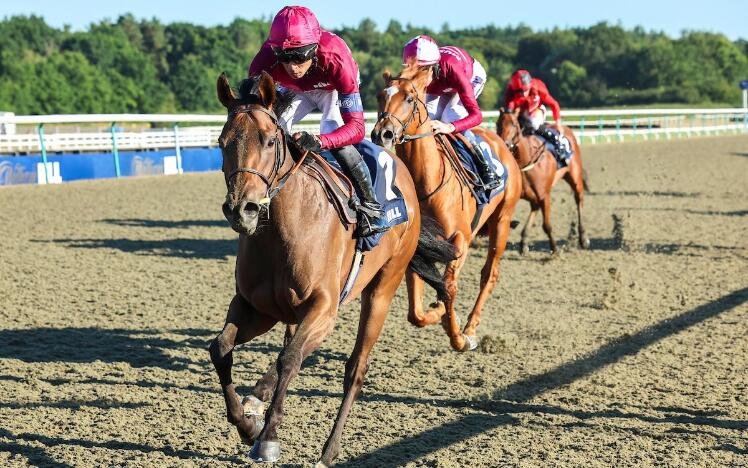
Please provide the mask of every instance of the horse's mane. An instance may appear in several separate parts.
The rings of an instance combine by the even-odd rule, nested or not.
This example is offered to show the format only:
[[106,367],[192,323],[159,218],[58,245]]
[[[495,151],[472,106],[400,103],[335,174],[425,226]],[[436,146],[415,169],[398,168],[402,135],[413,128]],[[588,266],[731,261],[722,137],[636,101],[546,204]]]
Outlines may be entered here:
[[[256,89],[256,85],[259,79],[259,76],[245,79],[240,82],[239,86],[238,103],[244,105],[261,104]],[[272,107],[272,109],[276,116],[280,116],[290,105],[296,93],[289,89],[276,87],[276,99]],[[298,160],[298,149],[295,144],[290,144],[292,141],[291,136],[284,129],[283,133],[284,135],[294,160]]]
[[420,66],[414,63],[410,63],[405,66],[398,76],[398,78],[401,78],[410,80],[414,80],[418,78],[420,74],[426,72],[428,69],[428,67]]
[[[239,104],[245,105],[260,104],[259,99],[256,93],[256,84],[260,77],[251,77],[241,81],[238,88],[239,93],[238,98]],[[288,107],[291,103],[296,93],[286,88],[278,89],[276,86],[276,99],[273,105],[273,110],[276,115],[281,115]]]

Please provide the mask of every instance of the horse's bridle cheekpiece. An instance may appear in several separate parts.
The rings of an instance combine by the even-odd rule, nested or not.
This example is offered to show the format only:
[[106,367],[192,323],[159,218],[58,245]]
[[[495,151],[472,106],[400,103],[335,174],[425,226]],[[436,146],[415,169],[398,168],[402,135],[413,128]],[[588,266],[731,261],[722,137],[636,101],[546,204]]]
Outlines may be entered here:
[[[276,150],[275,159],[271,173],[267,176],[253,168],[238,168],[230,173],[226,178],[227,183],[230,183],[232,179],[241,173],[247,173],[255,175],[263,181],[267,187],[266,192],[266,196],[257,202],[260,205],[269,205],[272,199],[283,187],[290,176],[294,174],[309,152],[305,152],[288,172],[278,179],[279,172],[286,160],[288,149],[285,130],[279,124],[276,114],[271,110],[257,104],[246,104],[237,106],[230,111],[228,117],[230,118],[241,113],[251,115],[256,111],[264,113],[272,120],[275,125],[276,144],[275,145]],[[282,141],[283,147],[282,155],[280,145]],[[277,178],[277,185],[273,186]]]
[[387,119],[396,120],[401,127],[400,132],[400,141],[396,144],[401,144],[405,142],[433,135],[431,131],[413,135],[406,135],[405,130],[415,119],[417,115],[419,119],[418,128],[428,119],[428,115],[425,119],[421,119],[420,110],[418,106],[419,101],[424,107],[426,107],[425,103],[421,100],[415,87],[412,81],[406,78],[397,77],[393,77],[389,79],[392,81],[398,80],[403,81],[408,81],[411,85],[416,96],[416,98],[413,102],[413,108],[409,117],[405,122],[389,112],[382,112],[379,116],[379,120]]

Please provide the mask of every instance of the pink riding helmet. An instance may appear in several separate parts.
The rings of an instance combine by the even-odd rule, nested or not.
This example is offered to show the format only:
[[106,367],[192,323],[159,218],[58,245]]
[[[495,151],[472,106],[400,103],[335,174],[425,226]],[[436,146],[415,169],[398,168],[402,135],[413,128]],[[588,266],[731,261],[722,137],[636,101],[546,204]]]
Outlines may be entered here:
[[439,48],[435,40],[428,36],[424,35],[419,35],[407,42],[403,50],[403,65],[406,65],[415,60],[418,66],[425,66],[437,64],[440,60],[440,55]]
[[272,22],[268,39],[270,46],[282,49],[296,48],[307,45],[318,43],[321,36],[321,31],[319,23],[314,13],[308,8],[301,6],[286,6],[277,13]]

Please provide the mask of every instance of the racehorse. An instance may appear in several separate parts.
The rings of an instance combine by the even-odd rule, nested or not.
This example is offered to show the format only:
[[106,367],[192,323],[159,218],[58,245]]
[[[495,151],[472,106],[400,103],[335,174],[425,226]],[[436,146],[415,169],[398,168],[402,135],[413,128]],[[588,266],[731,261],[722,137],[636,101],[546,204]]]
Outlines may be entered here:
[[[218,97],[229,113],[218,142],[223,154],[222,168],[227,190],[222,212],[239,236],[235,275],[236,292],[229,306],[223,331],[211,342],[209,352],[220,381],[230,422],[236,426],[243,441],[253,445],[249,456],[256,461],[273,462],[280,457],[277,433],[283,414],[283,406],[290,380],[299,372],[303,360],[313,352],[333,329],[339,306],[339,299],[356,256],[356,241],[352,226],[343,224],[323,185],[307,164],[313,156],[295,147],[276,117],[278,96],[271,76],[263,72],[261,77],[243,81],[237,98],[224,74],[217,81]],[[444,262],[454,258],[451,245],[434,237],[437,233],[423,231],[416,192],[411,177],[401,161],[393,157],[396,168],[395,181],[406,201],[408,221],[393,227],[383,235],[379,244],[366,254],[357,278],[344,303],[361,294],[362,300],[356,343],[345,367],[343,400],[318,466],[330,465],[339,452],[342,431],[351,407],[361,390],[370,352],[379,336],[393,296],[409,264],[438,289],[443,290],[444,285],[432,262],[441,255]],[[256,385],[250,398],[240,399],[231,376],[234,347],[269,331],[278,322],[288,323],[285,344],[274,365]],[[272,397],[263,421],[262,403]]]
[[519,111],[511,112],[502,108],[497,123],[497,131],[516,158],[521,169],[523,182],[522,197],[530,202],[531,210],[521,234],[520,253],[524,255],[529,251],[527,239],[529,230],[539,209],[542,210],[544,231],[548,237],[552,254],[557,255],[558,249],[552,231],[551,220],[551,189],[562,178],[569,184],[573,192],[577,206],[579,246],[584,249],[589,248],[590,242],[586,234],[582,218],[584,191],[587,187],[586,177],[583,168],[580,148],[572,131],[567,127],[562,127],[574,153],[568,166],[559,169],[555,158],[542,139],[524,136],[518,119]]
[[[473,132],[487,142],[505,167],[508,174],[505,190],[480,209],[471,194],[472,190],[460,175],[461,166],[448,156],[451,149],[443,136],[436,137],[427,129],[429,120],[425,102],[425,90],[428,70],[413,65],[406,67],[396,78],[386,71],[383,76],[388,87],[378,95],[380,117],[371,135],[387,147],[395,146],[397,154],[408,168],[416,185],[422,214],[436,219],[455,248],[458,258],[448,264],[445,273],[447,292],[446,300],[437,302],[424,314],[422,305],[423,283],[416,275],[408,273],[406,277],[409,297],[409,310],[408,319],[412,324],[421,327],[441,322],[449,338],[452,348],[459,351],[471,350],[477,347],[476,330],[480,322],[482,309],[499,278],[499,263],[505,249],[513,213],[521,193],[521,182],[518,164],[501,139],[494,132],[481,128],[474,128]],[[458,291],[458,277],[466,259],[471,243],[479,232],[488,232],[488,253],[481,275],[480,292],[464,328],[461,332],[455,308],[455,302]]]

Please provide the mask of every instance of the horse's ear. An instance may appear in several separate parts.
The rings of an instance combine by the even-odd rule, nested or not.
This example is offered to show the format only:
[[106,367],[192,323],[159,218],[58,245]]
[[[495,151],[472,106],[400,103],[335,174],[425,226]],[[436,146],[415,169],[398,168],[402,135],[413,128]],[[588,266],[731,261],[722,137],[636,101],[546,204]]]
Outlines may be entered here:
[[230,85],[228,78],[224,72],[218,77],[217,84],[217,96],[220,102],[228,109],[233,103],[237,99]]
[[382,75],[383,78],[385,82],[388,86],[392,79],[392,75],[390,71],[391,70],[385,70]]
[[271,109],[276,100],[276,92],[274,80],[267,72],[263,71],[256,85],[256,94],[259,99],[261,106]]

